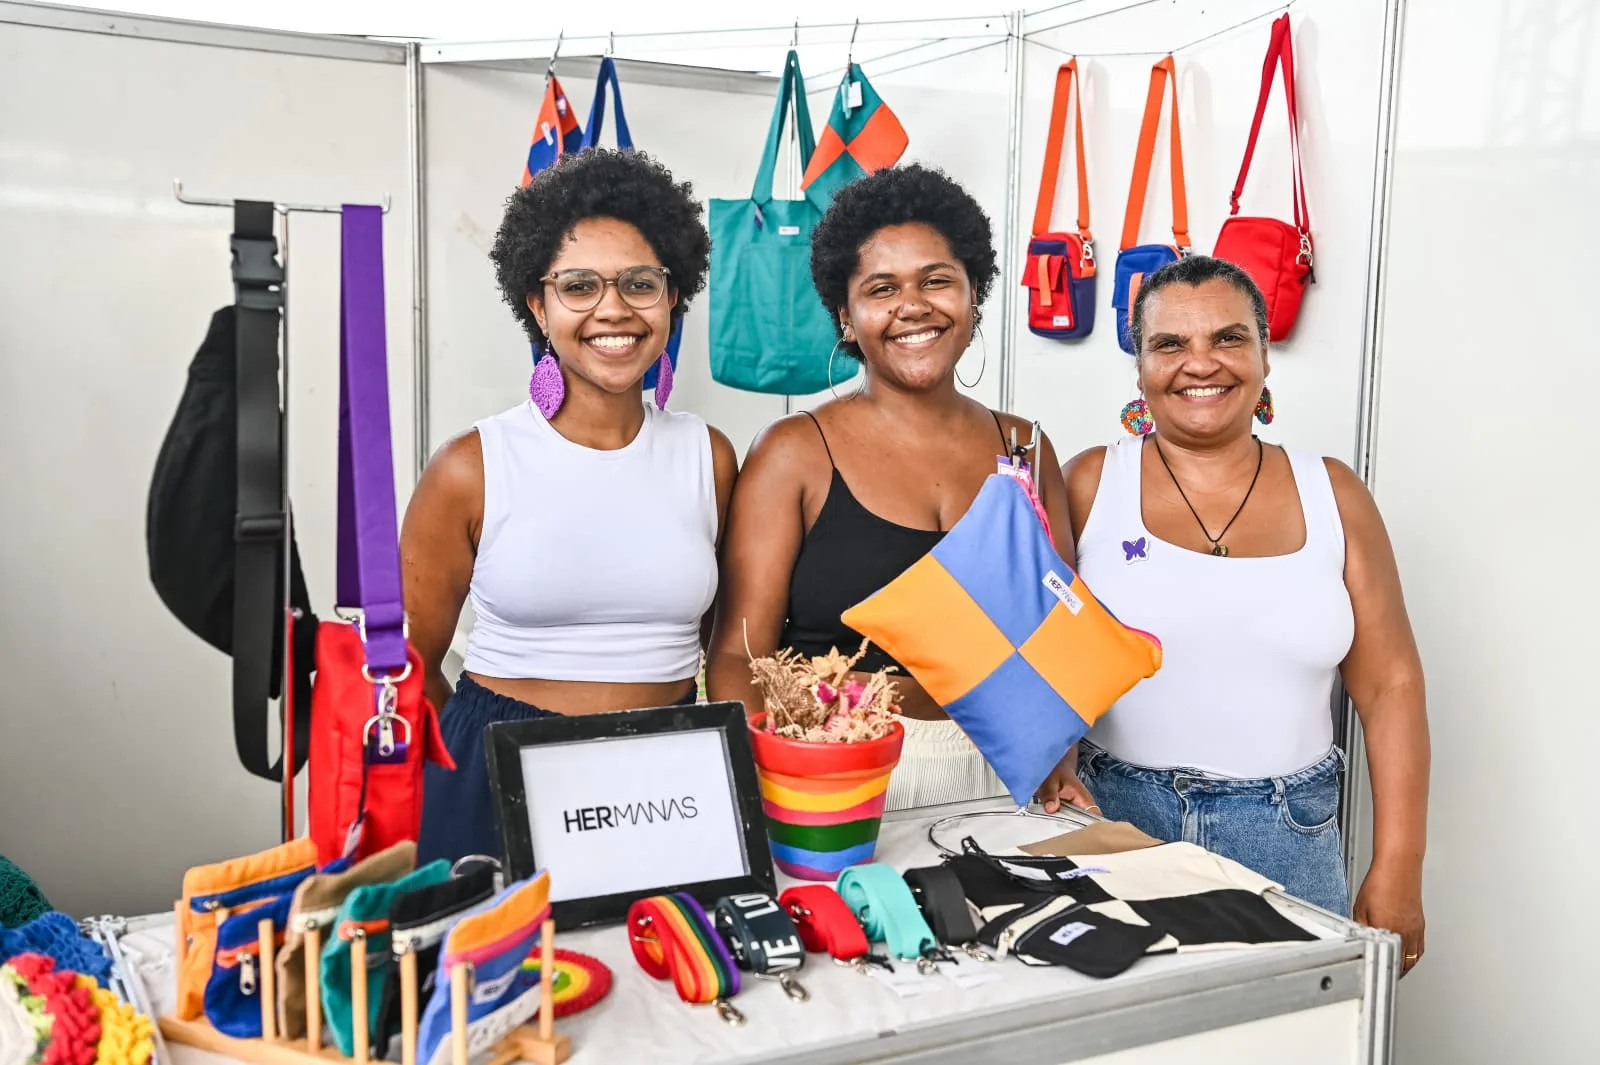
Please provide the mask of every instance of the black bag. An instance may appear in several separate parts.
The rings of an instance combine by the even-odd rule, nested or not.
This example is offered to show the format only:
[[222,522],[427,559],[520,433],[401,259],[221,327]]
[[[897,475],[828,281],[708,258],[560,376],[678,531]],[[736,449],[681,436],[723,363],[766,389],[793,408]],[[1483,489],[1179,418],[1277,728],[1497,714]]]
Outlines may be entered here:
[[297,547],[288,531],[282,485],[283,439],[278,390],[278,330],[283,291],[272,228],[271,204],[236,204],[233,269],[238,302],[215,311],[206,336],[189,367],[186,386],[156,461],[147,504],[147,551],[151,581],[161,599],[183,625],[234,660],[233,700],[236,750],[246,771],[271,781],[283,781],[282,759],[269,763],[266,739],[268,703],[282,692],[284,549],[288,540],[293,627],[294,775],[304,766],[309,747],[311,688],[317,620],[312,612]]

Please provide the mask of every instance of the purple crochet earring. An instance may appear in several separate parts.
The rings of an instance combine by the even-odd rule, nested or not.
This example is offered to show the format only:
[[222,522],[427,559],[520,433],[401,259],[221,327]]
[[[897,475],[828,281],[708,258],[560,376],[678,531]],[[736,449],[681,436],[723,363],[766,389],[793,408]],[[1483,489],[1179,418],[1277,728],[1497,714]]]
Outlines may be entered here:
[[1128,434],[1140,436],[1148,435],[1154,428],[1154,423],[1145,400],[1142,395],[1124,405],[1121,412],[1121,422]]
[[552,418],[560,408],[565,398],[564,379],[552,347],[549,346],[537,362],[530,379],[529,397],[546,420]]
[[1272,394],[1268,388],[1264,386],[1254,412],[1255,417],[1262,425],[1270,425],[1274,419],[1275,413]]
[[659,409],[665,410],[673,387],[673,369],[670,356],[664,351],[657,365],[657,380],[654,393],[656,403]]

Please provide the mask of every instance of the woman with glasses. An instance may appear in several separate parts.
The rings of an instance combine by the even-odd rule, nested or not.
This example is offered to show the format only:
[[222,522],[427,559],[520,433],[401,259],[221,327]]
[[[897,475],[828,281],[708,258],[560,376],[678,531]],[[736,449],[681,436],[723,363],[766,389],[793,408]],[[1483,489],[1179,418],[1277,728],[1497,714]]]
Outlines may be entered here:
[[[457,769],[427,768],[419,860],[499,852],[484,757],[483,730],[491,722],[692,702],[718,580],[717,552],[723,516],[736,474],[736,456],[726,437],[694,415],[666,410],[672,375],[665,347],[690,298],[704,287],[710,239],[691,189],[643,153],[594,149],[563,157],[511,196],[491,253],[502,294],[538,350],[527,401],[480,422],[445,444],[431,460],[411,499],[400,536],[410,637],[425,663],[427,696],[441,708],[442,731]],[[441,664],[468,599],[474,614],[462,675],[452,692]],[[659,374],[652,401],[642,401],[642,382],[653,367]]]
[[[737,699],[760,709],[747,658],[789,648],[805,655],[856,654],[863,638],[840,621],[842,612],[881,589],[934,548],[968,509],[1013,442],[1030,447],[1040,494],[1063,557],[1072,558],[1065,491],[1050,442],[1017,417],[999,414],[957,390],[956,365],[978,335],[980,309],[998,273],[989,219],[972,196],[941,171],[912,165],[879,171],[842,189],[812,236],[813,282],[839,333],[832,363],[856,359],[864,368],[861,384],[812,410],[774,422],[751,446],[731,510],[717,625],[707,665],[708,692],[714,699]],[[881,650],[872,647],[856,666],[863,674],[893,666],[907,738],[885,800],[888,810],[1002,795],[1006,790],[977,748],[929,695]],[[1039,799],[1052,811],[1064,800],[1089,805],[1073,773],[1073,751],[1041,789]]]

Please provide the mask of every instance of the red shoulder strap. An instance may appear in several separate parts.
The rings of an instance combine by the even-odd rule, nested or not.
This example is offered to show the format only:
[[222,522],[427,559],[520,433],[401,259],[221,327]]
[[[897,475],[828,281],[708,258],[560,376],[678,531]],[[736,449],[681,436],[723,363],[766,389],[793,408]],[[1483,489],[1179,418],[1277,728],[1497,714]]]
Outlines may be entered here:
[[1061,162],[1067,113],[1075,81],[1077,85],[1077,107],[1075,111],[1075,142],[1078,198],[1077,233],[1085,244],[1092,242],[1090,227],[1089,189],[1087,180],[1082,111],[1082,84],[1076,57],[1058,68],[1043,167],[1033,227],[1036,236],[1050,229]]
[[1310,228],[1308,207],[1304,186],[1299,139],[1297,98],[1293,62],[1292,37],[1289,14],[1285,14],[1273,22],[1271,38],[1263,66],[1259,95],[1240,170],[1230,197],[1230,215],[1236,215],[1269,99],[1275,75],[1280,66],[1283,72],[1291,151],[1294,222],[1302,236],[1309,237]]
[[1125,250],[1138,244],[1138,237],[1154,154],[1166,81],[1170,78],[1172,85],[1172,100],[1170,124],[1170,143],[1173,232],[1177,248],[1188,249],[1191,245],[1188,229],[1186,194],[1183,165],[1177,86],[1174,58],[1170,55],[1153,65],[1123,227],[1121,248]]

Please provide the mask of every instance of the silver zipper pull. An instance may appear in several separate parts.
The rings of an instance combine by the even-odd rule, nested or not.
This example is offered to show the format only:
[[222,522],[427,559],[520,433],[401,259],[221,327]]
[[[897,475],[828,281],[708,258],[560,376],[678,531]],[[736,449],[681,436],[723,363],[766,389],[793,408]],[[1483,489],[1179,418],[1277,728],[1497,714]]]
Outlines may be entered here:
[[249,953],[245,953],[240,956],[240,989],[243,995],[249,996],[255,993],[257,985],[257,980],[255,956]]

